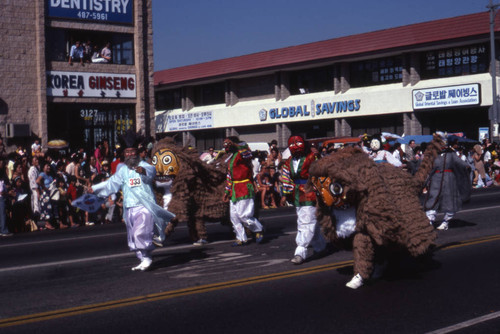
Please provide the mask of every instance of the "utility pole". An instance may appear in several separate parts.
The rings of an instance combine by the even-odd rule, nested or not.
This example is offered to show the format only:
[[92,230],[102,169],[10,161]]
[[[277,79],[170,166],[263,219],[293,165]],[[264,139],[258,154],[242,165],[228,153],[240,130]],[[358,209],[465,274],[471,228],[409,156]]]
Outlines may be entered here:
[[487,7],[490,12],[490,68],[492,80],[492,105],[489,110],[490,130],[490,140],[493,141],[493,140],[498,141],[499,137],[499,126],[498,121],[500,117],[499,112],[499,105],[497,89],[496,61],[495,38],[495,18],[497,13],[497,9],[500,5],[500,4],[493,4],[492,0],[490,0]]

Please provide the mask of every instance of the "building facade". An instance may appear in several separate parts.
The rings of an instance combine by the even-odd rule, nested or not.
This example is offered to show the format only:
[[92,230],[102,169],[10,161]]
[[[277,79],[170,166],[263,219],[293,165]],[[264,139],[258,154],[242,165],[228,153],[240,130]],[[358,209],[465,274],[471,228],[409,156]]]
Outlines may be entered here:
[[[27,144],[35,138],[40,138],[43,146],[51,139],[65,139],[72,148],[83,147],[91,151],[99,140],[108,139],[112,145],[120,134],[130,127],[143,131],[147,135],[154,134],[154,106],[152,28],[152,0],[125,0],[117,1],[95,0],[7,0],[2,2],[2,13],[0,17],[0,69],[3,80],[0,81],[0,135],[7,139],[7,145]],[[70,54],[77,41],[84,52],[83,60],[75,59],[69,61]],[[104,47],[108,44],[112,59],[108,61],[102,57]],[[77,47],[75,58],[80,54]]]
[[[196,146],[203,150],[210,146],[221,147],[223,136],[239,135],[242,140],[263,142],[277,139],[280,147],[284,147],[290,134],[301,134],[308,138],[343,136],[355,136],[385,132],[410,135],[430,134],[436,131],[462,132],[468,137],[477,139],[479,130],[490,126],[488,110],[492,103],[492,78],[490,71],[489,13],[485,12],[345,37],[155,72],[156,133],[175,135],[183,144]],[[500,25],[498,19],[494,28],[499,31]]]

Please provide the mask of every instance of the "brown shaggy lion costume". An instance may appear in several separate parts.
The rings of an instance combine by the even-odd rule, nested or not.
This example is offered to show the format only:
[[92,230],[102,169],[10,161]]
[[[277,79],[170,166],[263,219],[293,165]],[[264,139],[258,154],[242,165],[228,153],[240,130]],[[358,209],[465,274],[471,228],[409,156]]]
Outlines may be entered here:
[[[379,250],[395,249],[406,250],[415,257],[426,253],[436,238],[435,232],[420,204],[419,195],[431,169],[434,160],[444,143],[435,135],[433,140],[428,146],[418,172],[414,176],[400,168],[395,167],[387,163],[375,163],[362,149],[355,147],[348,147],[321,159],[311,165],[308,186],[315,189],[319,196],[317,215],[325,237],[335,243],[339,238],[337,231],[339,225],[336,217],[341,217],[344,209],[351,208],[354,223],[349,237],[353,236],[354,276],[347,286],[353,288],[363,285],[363,281],[370,278],[374,269],[376,255]],[[358,274],[357,284],[353,284]],[[323,186],[322,181],[329,186]],[[327,206],[327,202],[334,205]]]
[[[222,201],[226,178],[225,165],[213,164],[209,165],[199,159],[199,154],[196,149],[177,146],[172,138],[166,137],[155,144],[152,151],[153,164],[157,170],[156,182],[172,182],[170,190],[172,197],[167,209],[177,216],[170,222],[165,231],[166,236],[172,233],[178,222],[187,222],[191,239],[196,242],[201,240],[206,242],[207,236],[205,221],[219,221],[226,224],[229,219],[229,205]],[[157,193],[157,201],[163,207],[163,197]]]

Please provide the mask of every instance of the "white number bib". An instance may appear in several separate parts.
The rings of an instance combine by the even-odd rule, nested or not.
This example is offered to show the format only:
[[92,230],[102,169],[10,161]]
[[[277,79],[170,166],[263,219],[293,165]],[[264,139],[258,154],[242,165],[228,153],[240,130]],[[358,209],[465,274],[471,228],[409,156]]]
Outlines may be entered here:
[[129,187],[134,188],[132,187],[137,187],[142,185],[141,178],[139,177],[135,178],[129,178],[128,183]]

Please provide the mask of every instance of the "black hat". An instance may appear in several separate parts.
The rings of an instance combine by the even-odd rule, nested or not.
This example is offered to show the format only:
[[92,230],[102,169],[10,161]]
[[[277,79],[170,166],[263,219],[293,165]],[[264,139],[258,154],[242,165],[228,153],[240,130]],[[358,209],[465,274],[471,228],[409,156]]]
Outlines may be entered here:
[[118,138],[120,145],[121,149],[130,148],[138,148],[139,144],[144,140],[144,136],[140,135],[142,134],[137,133],[130,128],[123,134]]

